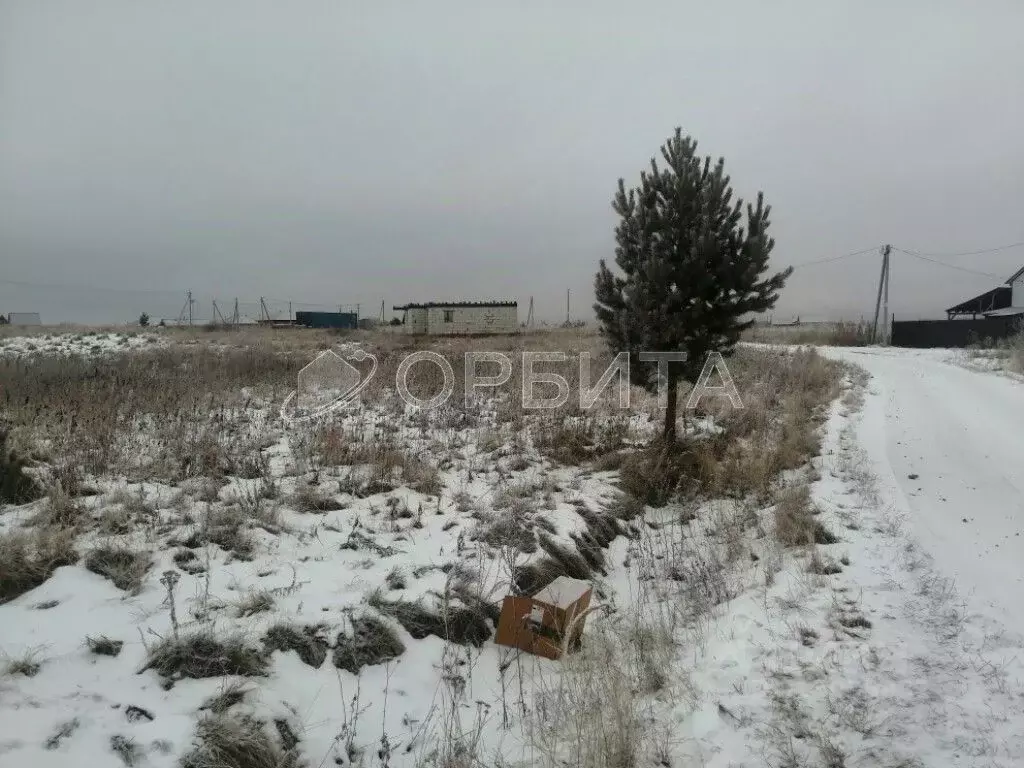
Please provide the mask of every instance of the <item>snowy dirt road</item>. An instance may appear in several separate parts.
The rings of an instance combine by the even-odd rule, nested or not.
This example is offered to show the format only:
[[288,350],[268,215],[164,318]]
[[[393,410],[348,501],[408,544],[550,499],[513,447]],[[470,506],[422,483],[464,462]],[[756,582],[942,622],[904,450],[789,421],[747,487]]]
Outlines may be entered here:
[[867,412],[861,440],[881,485],[889,487],[884,495],[898,507],[912,533],[946,576],[953,578],[972,610],[988,614],[1016,634],[1024,635],[1024,611],[1019,610],[1024,592],[1024,383],[1011,377],[967,369],[956,353],[943,350],[871,349],[832,350],[828,353],[865,368],[871,376],[868,396],[882,401]]

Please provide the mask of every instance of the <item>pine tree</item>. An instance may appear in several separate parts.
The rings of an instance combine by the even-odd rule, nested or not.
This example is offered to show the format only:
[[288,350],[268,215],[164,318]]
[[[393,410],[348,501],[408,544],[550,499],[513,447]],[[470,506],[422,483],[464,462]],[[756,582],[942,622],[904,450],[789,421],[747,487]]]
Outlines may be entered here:
[[147,327],[150,322],[150,317],[147,312],[142,312],[139,318],[138,324],[142,327]]
[[768,233],[770,208],[758,192],[756,205],[746,205],[746,228],[743,221],[744,201],[735,199],[721,157],[713,166],[710,158],[696,156],[697,143],[679,129],[660,149],[664,165],[652,158],[649,171],[642,172],[639,187],[628,189],[620,178],[613,206],[620,219],[615,231],[615,261],[620,273],[611,271],[602,258],[595,280],[596,301],[594,308],[603,334],[615,352],[629,351],[631,378],[653,392],[658,386],[656,363],[638,361],[637,352],[685,352],[685,361],[667,365],[668,396],[663,435],[666,440],[675,440],[679,380],[696,383],[709,353],[730,354],[744,329],[753,324],[747,315],[772,309],[792,268],[764,278],[774,243]]

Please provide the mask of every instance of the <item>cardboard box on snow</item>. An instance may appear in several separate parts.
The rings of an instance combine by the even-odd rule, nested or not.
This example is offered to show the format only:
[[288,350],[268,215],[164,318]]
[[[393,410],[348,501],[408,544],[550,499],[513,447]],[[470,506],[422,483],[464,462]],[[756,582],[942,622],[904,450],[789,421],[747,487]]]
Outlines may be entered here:
[[579,644],[592,594],[592,585],[588,582],[564,576],[560,576],[532,596],[508,596],[504,598],[495,640],[499,644],[520,649],[550,659],[561,658],[563,647],[573,651]]

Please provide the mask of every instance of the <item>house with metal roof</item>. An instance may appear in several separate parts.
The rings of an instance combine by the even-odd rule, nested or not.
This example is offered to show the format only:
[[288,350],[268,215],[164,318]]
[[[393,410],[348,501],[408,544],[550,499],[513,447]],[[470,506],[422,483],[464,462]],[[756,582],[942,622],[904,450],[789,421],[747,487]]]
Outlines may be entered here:
[[982,294],[946,310],[948,319],[954,319],[969,316],[975,320],[978,316],[989,317],[999,317],[1024,315],[1024,266],[1009,278],[1005,284],[992,289]]

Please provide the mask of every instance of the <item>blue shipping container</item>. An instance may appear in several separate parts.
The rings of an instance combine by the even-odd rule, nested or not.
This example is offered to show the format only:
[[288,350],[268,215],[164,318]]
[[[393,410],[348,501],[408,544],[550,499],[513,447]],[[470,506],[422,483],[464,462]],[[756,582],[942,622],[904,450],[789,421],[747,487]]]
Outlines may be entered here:
[[295,324],[307,327],[318,328],[356,329],[358,317],[355,312],[329,312],[295,311]]

